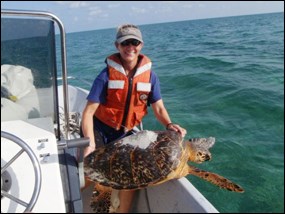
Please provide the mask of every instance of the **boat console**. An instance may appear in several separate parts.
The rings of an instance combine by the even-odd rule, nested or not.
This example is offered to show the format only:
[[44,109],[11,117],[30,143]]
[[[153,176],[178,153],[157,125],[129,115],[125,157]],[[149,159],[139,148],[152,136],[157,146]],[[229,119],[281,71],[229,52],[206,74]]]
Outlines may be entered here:
[[[58,212],[66,212],[64,197],[63,186],[61,181],[61,177],[59,163],[58,150],[53,128],[53,123],[51,118],[44,118],[30,119],[27,121],[20,120],[6,121],[1,123],[1,132],[13,133],[9,138],[9,136],[1,140],[1,167],[5,166],[9,161],[14,160],[5,170],[5,179],[2,178],[2,168],[1,171],[1,181],[5,183],[9,183],[10,187],[6,191],[13,197],[19,199],[17,200],[11,200],[10,197],[3,197],[1,200],[1,212],[8,213],[25,212],[26,207],[21,204],[18,200],[22,201],[27,203],[31,200],[34,189],[37,188],[38,194],[38,199],[33,208],[33,212],[42,212],[44,211],[49,213]],[[18,156],[17,155],[23,148],[12,140],[11,141],[11,136],[15,136],[24,142],[29,150],[34,156],[35,160],[30,159],[26,152]],[[37,178],[33,166],[37,163],[39,164],[38,172],[41,176]],[[36,185],[36,179],[38,179],[41,185]]]

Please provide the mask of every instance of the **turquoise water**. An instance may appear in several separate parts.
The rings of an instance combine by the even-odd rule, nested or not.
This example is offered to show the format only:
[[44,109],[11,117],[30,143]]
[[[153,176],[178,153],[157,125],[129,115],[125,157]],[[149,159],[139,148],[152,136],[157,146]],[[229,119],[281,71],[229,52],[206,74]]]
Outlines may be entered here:
[[[212,150],[213,161],[199,165],[199,167],[222,175],[241,185],[246,191],[242,194],[226,191],[191,175],[187,177],[221,213],[233,212],[258,213],[284,212],[284,40],[284,13],[267,14],[189,21],[148,25],[141,26],[145,44],[142,52],[150,57],[153,62],[153,69],[160,78],[163,98],[173,122],[178,123],[188,130],[187,138],[212,136],[216,137],[216,143]],[[105,66],[104,61],[106,56],[116,51],[113,42],[116,29],[107,29],[67,34],[68,68],[69,75],[83,79],[91,83],[96,76]],[[144,129],[158,130],[163,128],[154,118],[150,108],[149,114],[144,121]],[[75,80],[69,82],[89,90],[91,85]]]

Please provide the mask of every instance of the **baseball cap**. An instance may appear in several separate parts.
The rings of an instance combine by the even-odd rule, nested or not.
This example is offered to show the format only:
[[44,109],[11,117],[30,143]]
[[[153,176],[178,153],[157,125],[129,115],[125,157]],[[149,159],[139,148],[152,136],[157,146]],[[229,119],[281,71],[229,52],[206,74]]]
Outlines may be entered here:
[[116,37],[116,42],[120,43],[128,39],[136,39],[140,41],[141,42],[143,42],[142,37],[141,31],[140,30],[137,26],[130,24],[126,24],[118,27]]

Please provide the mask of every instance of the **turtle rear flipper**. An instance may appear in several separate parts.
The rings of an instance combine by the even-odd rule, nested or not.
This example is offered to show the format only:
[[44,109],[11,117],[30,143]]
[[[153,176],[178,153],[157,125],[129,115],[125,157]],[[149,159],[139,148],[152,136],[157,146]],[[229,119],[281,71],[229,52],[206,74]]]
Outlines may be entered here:
[[224,177],[214,173],[205,171],[197,168],[193,166],[189,166],[188,164],[188,170],[189,174],[191,174],[201,178],[211,183],[220,187],[221,188],[236,192],[242,193],[244,192],[243,188],[236,184]]
[[90,207],[92,208],[95,213],[115,213],[118,208],[120,204],[120,202],[118,196],[118,190],[115,190],[110,187],[107,187],[102,185],[97,182],[96,182],[94,186],[94,188],[90,203]]

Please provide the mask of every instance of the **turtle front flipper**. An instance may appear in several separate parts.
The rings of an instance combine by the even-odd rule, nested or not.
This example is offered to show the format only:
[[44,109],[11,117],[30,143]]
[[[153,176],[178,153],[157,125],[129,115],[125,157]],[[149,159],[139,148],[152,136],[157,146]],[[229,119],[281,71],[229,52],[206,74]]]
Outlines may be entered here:
[[193,166],[189,166],[188,164],[188,173],[194,175],[203,179],[211,183],[220,187],[220,188],[227,189],[227,190],[241,193],[244,192],[243,188],[224,177],[217,174],[205,171],[197,168]]

